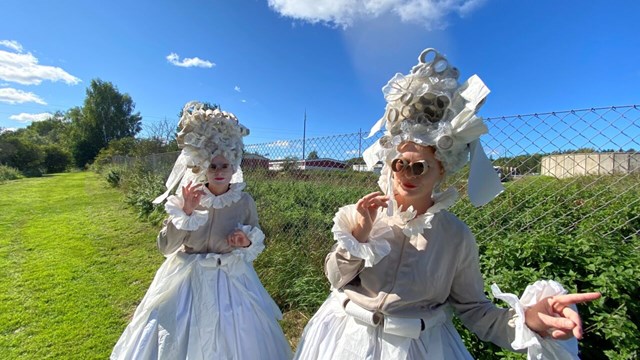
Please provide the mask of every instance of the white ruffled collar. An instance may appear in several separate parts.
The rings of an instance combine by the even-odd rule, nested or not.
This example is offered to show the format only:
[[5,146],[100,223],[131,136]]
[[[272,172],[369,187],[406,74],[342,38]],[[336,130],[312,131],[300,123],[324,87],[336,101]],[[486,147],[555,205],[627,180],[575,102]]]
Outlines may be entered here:
[[411,206],[405,211],[400,211],[397,202],[393,198],[393,215],[389,219],[391,224],[399,226],[406,236],[412,237],[422,233],[427,228],[431,228],[431,222],[435,214],[452,206],[458,198],[458,193],[452,186],[443,192],[433,194],[432,198],[434,203],[425,213],[417,216],[417,211]]
[[242,182],[237,183],[231,183],[228,191],[222,194],[217,196],[212,193],[206,186],[203,187],[204,195],[201,199],[200,202],[201,205],[208,208],[211,207],[215,209],[219,209],[230,205],[240,200],[242,196],[242,190],[246,187],[246,183]]

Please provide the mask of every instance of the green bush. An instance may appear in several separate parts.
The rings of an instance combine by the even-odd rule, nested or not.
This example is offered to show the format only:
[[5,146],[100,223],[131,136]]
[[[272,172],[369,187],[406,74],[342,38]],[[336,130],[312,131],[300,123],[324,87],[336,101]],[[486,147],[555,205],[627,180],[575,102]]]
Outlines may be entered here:
[[119,187],[122,179],[123,173],[126,172],[126,169],[121,167],[115,166],[109,166],[102,169],[102,173],[107,183],[113,187]]
[[163,205],[156,205],[152,203],[154,199],[165,191],[164,179],[162,175],[157,174],[150,168],[141,163],[137,163],[132,166],[117,166],[113,165],[100,167],[102,175],[110,186],[121,188],[125,195],[125,199],[126,203],[132,206],[137,210],[139,218],[157,225],[160,224],[166,215],[164,211]]
[[[640,296],[640,240],[634,232],[640,229],[640,207],[637,200],[640,195],[637,176],[613,177],[586,177],[561,180],[537,177],[511,183],[497,201],[488,204],[480,210],[472,207],[466,200],[458,203],[452,210],[467,223],[475,234],[484,234],[476,239],[480,245],[481,267],[487,286],[495,282],[504,291],[520,294],[527,285],[539,279],[551,279],[562,283],[569,292],[600,291],[603,295],[602,299],[579,307],[587,330],[581,343],[581,357],[591,359],[629,359],[640,350],[639,324],[640,306],[637,300]],[[476,359],[490,359],[496,357],[487,355],[501,350],[491,344],[480,345],[479,340],[460,327]],[[490,352],[474,351],[482,347],[492,348]],[[512,358],[520,355],[508,354]]]
[[[640,341],[638,334],[640,286],[640,240],[635,232],[640,228],[640,191],[637,177],[587,178],[560,180],[541,177],[519,180],[508,184],[506,192],[493,202],[480,209],[475,208],[465,199],[458,202],[452,211],[465,221],[479,238],[481,269],[485,278],[488,294],[490,285],[495,282],[502,290],[520,295],[529,284],[541,279],[552,279],[562,283],[569,292],[601,291],[604,299],[579,307],[586,330],[581,346],[581,357],[592,359],[630,359],[638,353]],[[256,200],[263,229],[267,237],[267,248],[254,263],[267,289],[282,308],[306,311],[310,316],[327,297],[329,285],[323,273],[324,258],[334,243],[330,230],[333,216],[339,207],[354,202],[364,194],[377,190],[374,176],[350,179],[347,172],[333,174],[308,172],[304,176],[293,172],[281,172],[268,175],[245,172],[250,192]],[[523,359],[524,355],[503,350],[492,344],[483,342],[461,325],[456,325],[475,359]]]
[[138,215],[141,219],[145,219],[154,224],[160,224],[166,215],[162,205],[156,205],[151,202],[159,195],[162,194],[165,190],[163,177],[140,165],[130,168],[130,172],[122,177],[121,183],[126,195],[126,202],[130,205],[134,206],[138,211]]
[[20,172],[18,169],[8,166],[4,165],[0,165],[0,183],[1,183],[8,180],[14,180],[19,179],[24,177]]
[[[639,178],[635,176],[594,178],[588,177],[559,180],[537,176],[509,182],[505,192],[499,198],[480,209],[473,207],[466,198],[458,202],[451,211],[467,223],[476,236],[480,249],[480,262],[488,294],[491,283],[497,283],[503,291],[520,295],[528,284],[540,279],[551,279],[562,283],[569,292],[600,291],[603,299],[579,307],[586,331],[580,344],[581,356],[586,359],[635,359],[640,351],[640,301],[640,240],[638,232],[640,228]],[[300,311],[311,316],[329,294],[329,285],[323,273],[324,259],[334,243],[331,232],[333,216],[339,207],[356,202],[361,196],[377,189],[375,175],[352,172],[292,171],[285,172],[253,171],[245,169],[246,189],[256,200],[262,228],[266,235],[266,249],[255,262],[255,267],[268,291],[282,309]],[[127,201],[138,209],[141,215],[157,223],[165,216],[162,207],[150,205],[153,198],[164,191],[163,181],[166,174],[156,174],[140,165],[123,171],[120,183],[127,195]],[[512,353],[480,340],[460,324],[455,322],[465,343],[475,359],[523,359],[525,355]]]
[[13,167],[21,171],[23,175],[30,177],[33,176],[41,176],[45,170],[43,166],[44,156],[44,150],[39,146],[26,140],[28,139],[21,138],[18,134],[10,133],[0,138],[0,163]]
[[73,159],[71,153],[59,146],[55,145],[48,145],[43,147],[44,153],[44,158],[43,165],[47,174],[58,173],[66,171],[68,167],[72,165]]
[[[371,183],[355,182],[353,186],[337,186],[331,181],[326,181],[327,173],[316,174],[312,172],[303,180],[289,177],[299,174],[281,172],[275,177],[245,172],[249,192],[256,200],[262,228],[266,236],[266,249],[256,260],[255,266],[263,279],[263,283],[276,302],[283,308],[301,310],[311,313],[317,309],[328,295],[329,284],[323,273],[325,256],[330,250],[334,243],[331,236],[332,220],[338,208],[356,200],[371,191]],[[335,176],[343,176],[340,172]]]

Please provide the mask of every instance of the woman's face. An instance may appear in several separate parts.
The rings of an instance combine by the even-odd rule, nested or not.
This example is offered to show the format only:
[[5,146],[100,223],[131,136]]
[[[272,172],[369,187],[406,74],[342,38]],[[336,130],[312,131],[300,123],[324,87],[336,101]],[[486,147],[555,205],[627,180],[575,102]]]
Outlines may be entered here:
[[227,187],[230,183],[233,172],[233,167],[225,157],[219,155],[212,158],[211,162],[206,174],[209,185],[218,188],[223,187]]
[[[408,200],[412,202],[422,201],[426,198],[430,198],[435,186],[443,177],[444,172],[442,164],[435,157],[434,148],[422,146],[409,142],[400,145],[398,149],[399,153],[398,159],[395,163],[395,170],[400,170],[393,173],[393,182],[394,194],[404,200]],[[420,174],[421,168],[424,168],[424,173]]]

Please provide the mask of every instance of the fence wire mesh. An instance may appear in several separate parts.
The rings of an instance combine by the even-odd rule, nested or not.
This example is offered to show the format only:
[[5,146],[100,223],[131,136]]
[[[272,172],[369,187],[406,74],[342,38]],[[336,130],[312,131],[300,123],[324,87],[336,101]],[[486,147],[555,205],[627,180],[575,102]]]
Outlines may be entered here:
[[[576,236],[588,232],[613,241],[630,241],[640,239],[640,106],[632,105],[512,116],[485,118],[489,133],[481,137],[484,148],[506,188],[505,193],[499,196],[485,209],[475,211],[465,199],[457,204],[452,211],[473,213],[479,225],[472,228],[480,244],[503,235],[506,230],[524,233],[528,231],[546,231],[559,236]],[[314,204],[314,212],[335,213],[339,207],[357,201],[358,197],[377,189],[378,169],[366,169],[362,160],[362,152],[378,138],[365,138],[365,132],[340,135],[245,145],[245,154],[242,165],[249,192],[258,182],[277,181],[288,183],[291,190],[299,183],[305,183],[307,191],[315,187],[325,192],[320,204]],[[299,239],[301,230],[315,225],[306,203],[298,199],[294,206],[298,206],[300,217],[282,222],[282,226],[270,230],[270,236],[284,235]],[[152,154],[142,160],[161,173],[168,174],[179,153]],[[455,186],[464,198],[466,168],[448,179],[446,185]],[[261,218],[283,216],[277,208],[262,209],[257,198]],[[114,164],[130,164],[134,159],[116,156]],[[329,228],[322,227],[320,237],[330,238]]]

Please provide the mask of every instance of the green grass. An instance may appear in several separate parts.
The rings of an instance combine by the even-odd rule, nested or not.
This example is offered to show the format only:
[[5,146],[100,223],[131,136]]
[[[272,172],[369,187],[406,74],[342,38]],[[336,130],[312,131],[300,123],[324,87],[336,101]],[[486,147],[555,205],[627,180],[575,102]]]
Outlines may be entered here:
[[81,172],[10,181],[0,185],[0,309],[0,352],[2,359],[36,359],[53,358],[82,359],[103,359],[107,358],[135,308],[149,285],[156,270],[164,259],[155,249],[156,228],[138,221],[133,211],[125,206],[120,192],[107,186],[97,174]]

